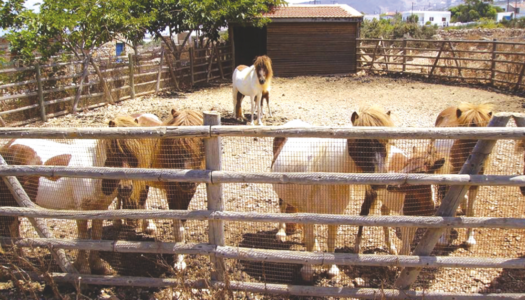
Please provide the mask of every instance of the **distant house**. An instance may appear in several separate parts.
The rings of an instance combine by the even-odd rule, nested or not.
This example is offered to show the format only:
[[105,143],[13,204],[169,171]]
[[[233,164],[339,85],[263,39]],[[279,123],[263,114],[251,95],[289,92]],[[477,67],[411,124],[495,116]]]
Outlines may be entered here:
[[511,12],[512,12],[514,18],[520,18],[525,17],[525,3],[521,2],[523,3],[515,3],[509,4],[509,10],[506,11]]
[[378,14],[368,14],[364,15],[363,19],[369,21],[371,21],[375,19],[376,20],[380,20],[380,15]]
[[443,27],[448,27],[450,22],[451,16],[451,11],[419,11],[413,10],[415,11],[408,11],[402,12],[402,17],[403,21],[407,21],[411,15],[416,15],[418,18],[418,25],[425,25],[428,21],[432,25],[437,25]]
[[503,20],[511,20],[513,17],[513,13],[511,12],[499,12],[501,13],[497,13],[497,17],[496,21],[499,22],[501,22]]
[[396,12],[388,12],[386,13],[382,15],[381,14],[381,19],[385,19],[390,20],[395,19],[395,18],[397,14]]

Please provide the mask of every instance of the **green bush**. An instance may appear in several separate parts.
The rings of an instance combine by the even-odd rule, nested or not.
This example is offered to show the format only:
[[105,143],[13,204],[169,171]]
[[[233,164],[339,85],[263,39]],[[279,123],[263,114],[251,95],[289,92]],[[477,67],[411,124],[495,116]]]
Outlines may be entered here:
[[434,35],[435,35],[438,28],[437,25],[429,25],[421,26],[416,23],[409,23],[402,21],[399,18],[394,20],[375,20],[369,21],[365,20],[362,24],[361,29],[361,37],[366,38],[374,38],[397,39],[405,37],[409,37],[417,39],[429,39]]

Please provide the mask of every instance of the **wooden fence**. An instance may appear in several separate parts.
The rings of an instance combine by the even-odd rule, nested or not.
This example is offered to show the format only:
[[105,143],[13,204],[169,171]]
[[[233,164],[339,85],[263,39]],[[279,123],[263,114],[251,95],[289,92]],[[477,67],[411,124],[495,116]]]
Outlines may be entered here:
[[[0,215],[26,217],[33,221],[41,237],[13,240],[20,247],[49,247],[60,261],[63,272],[51,274],[56,281],[74,281],[78,278],[64,254],[64,249],[96,250],[125,253],[194,254],[211,256],[214,267],[211,280],[212,285],[237,290],[284,295],[324,296],[366,298],[385,297],[395,299],[523,299],[525,294],[479,294],[424,292],[408,290],[422,268],[498,268],[525,269],[525,258],[497,258],[429,256],[444,228],[490,228],[525,229],[525,218],[510,218],[452,217],[471,185],[525,186],[525,175],[499,176],[477,174],[498,139],[522,140],[525,135],[525,115],[501,113],[495,115],[487,128],[343,128],[309,127],[305,128],[277,127],[220,126],[220,115],[216,113],[205,113],[205,126],[184,127],[128,128],[78,128],[54,129],[0,128],[0,138],[59,138],[63,139],[124,138],[170,138],[193,137],[205,138],[206,170],[179,170],[151,169],[133,170],[118,168],[77,168],[45,166],[8,166],[0,156],[0,173],[21,207],[0,207]],[[413,139],[478,139],[477,145],[458,175],[404,174],[369,174],[293,173],[257,173],[221,171],[221,138],[226,136],[245,137],[291,137]],[[222,188],[224,183],[258,183],[314,185],[329,184],[446,184],[452,186],[434,217],[324,215],[307,213],[285,214],[224,211]],[[42,209],[31,202],[15,176],[23,175],[54,176],[68,177],[195,182],[206,184],[208,209],[192,211],[167,210],[65,211]],[[249,222],[282,222],[308,224],[423,227],[428,229],[411,256],[375,255],[301,252],[235,247],[225,245],[224,221]],[[320,265],[331,264],[358,266],[395,266],[403,268],[396,282],[396,289],[348,288],[301,286],[245,282],[225,281],[224,259]],[[207,220],[209,224],[209,243],[195,244],[121,241],[60,240],[54,237],[41,218],[74,219],[170,219]],[[82,275],[82,282],[86,284],[158,287],[175,285],[176,279],[119,276]],[[196,288],[205,287],[201,280],[186,283]],[[505,127],[512,116],[518,127]],[[14,242],[9,238],[0,238],[2,244]]]
[[371,73],[384,72],[388,73],[424,75],[428,78],[434,78],[442,80],[457,81],[474,84],[489,84],[496,87],[517,91],[524,89],[523,77],[525,73],[525,43],[496,41],[445,40],[389,39],[358,39],[359,44],[357,51],[358,70],[366,71]]
[[[212,48],[200,49],[191,48],[180,51],[175,55],[162,49],[157,49],[147,53],[122,57],[95,58],[93,63],[87,70],[86,75],[82,71],[83,61],[56,62],[19,67],[8,67],[0,70],[0,127],[23,125],[85,109],[90,109],[137,97],[172,89],[188,89],[196,84],[230,76],[232,71],[232,53],[230,45],[220,45]],[[77,102],[80,106],[76,107]]]

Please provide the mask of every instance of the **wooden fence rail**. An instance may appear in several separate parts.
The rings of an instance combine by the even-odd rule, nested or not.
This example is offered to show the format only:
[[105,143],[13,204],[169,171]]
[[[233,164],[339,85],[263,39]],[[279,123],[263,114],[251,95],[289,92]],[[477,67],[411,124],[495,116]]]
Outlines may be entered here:
[[477,84],[487,84],[516,91],[524,89],[523,76],[525,72],[525,43],[504,42],[495,40],[489,41],[441,40],[395,39],[358,39],[357,54],[358,70],[374,73],[393,73],[421,75],[431,78],[435,77],[443,80],[464,81]]
[[[56,116],[56,112],[46,114],[46,106],[52,106],[61,103],[67,103],[71,105],[70,112],[76,113],[78,100],[83,99],[84,108],[91,108],[95,105],[118,102],[140,96],[156,93],[172,88],[181,89],[183,81],[187,89],[198,83],[225,77],[225,73],[231,74],[230,62],[232,58],[230,46],[214,46],[214,49],[201,49],[197,50],[200,59],[206,62],[192,67],[190,61],[171,59],[171,54],[162,52],[149,55],[130,55],[126,57],[94,58],[89,69],[85,62],[77,61],[55,63],[4,69],[0,69],[0,73],[3,77],[24,72],[24,78],[36,78],[18,82],[0,83],[0,102],[9,103],[15,100],[23,100],[35,103],[4,110],[0,113],[3,116],[17,114],[16,120],[21,118],[20,112],[40,109],[40,118],[33,117],[20,121],[5,122],[0,125],[5,126],[9,125],[13,126],[22,125]],[[70,67],[75,70],[79,68],[87,71],[64,76],[44,77],[45,70],[51,67]],[[44,84],[64,80],[69,81],[58,87],[48,87]],[[180,54],[193,53],[193,47]],[[8,90],[8,94],[1,95],[1,89]],[[68,96],[64,97],[63,93],[76,94],[76,96]],[[84,80],[95,75],[97,79]],[[118,92],[127,90],[127,95]],[[192,68],[191,83],[189,71]],[[102,86],[102,90],[96,90],[98,86]],[[217,59],[223,56],[227,59]],[[23,92],[14,91],[15,88]]]
[[[504,185],[525,186],[525,176],[509,176],[475,175],[498,139],[524,139],[525,133],[524,128],[438,128],[430,133],[427,129],[380,128],[381,130],[366,128],[317,128],[301,130],[301,128],[245,128],[220,126],[218,113],[205,113],[205,126],[190,128],[176,128],[170,127],[122,129],[118,128],[82,129],[77,130],[12,128],[11,132],[6,129],[0,130],[0,137],[39,138],[122,138],[205,137],[206,170],[178,170],[142,169],[132,170],[104,168],[86,168],[71,170],[65,167],[0,166],[0,175],[10,179],[15,185],[18,180],[13,175],[29,175],[116,178],[207,183],[208,209],[195,211],[159,210],[155,211],[135,210],[91,211],[62,211],[43,209],[33,204],[28,207],[0,207],[0,216],[23,216],[37,220],[52,218],[76,220],[81,219],[170,219],[207,220],[209,225],[209,243],[193,244],[150,242],[71,240],[56,239],[49,235],[38,238],[26,238],[22,239],[0,238],[1,243],[14,243],[21,247],[48,247],[57,252],[64,249],[77,249],[140,253],[191,254],[209,255],[214,267],[210,283],[214,286],[261,293],[368,298],[381,295],[396,299],[414,298],[423,299],[521,299],[525,294],[482,294],[426,293],[407,290],[421,268],[459,267],[464,268],[500,268],[525,269],[525,258],[452,257],[430,256],[429,249],[434,248],[435,240],[445,228],[488,228],[525,229],[525,218],[477,218],[451,217],[462,197],[471,185]],[[360,174],[254,173],[221,171],[221,136],[285,136],[337,138],[396,138],[425,139],[448,138],[479,139],[473,154],[465,164],[460,175],[391,174]],[[371,184],[375,183],[392,184],[406,183],[413,184],[448,184],[453,185],[443,200],[437,216],[429,217],[387,216],[356,216],[303,213],[280,214],[224,211],[222,183],[244,183],[245,182],[284,184]],[[288,222],[292,223],[367,226],[414,227],[428,228],[422,241],[411,256],[365,255],[346,253],[323,253],[244,248],[227,246],[224,241],[224,221],[245,222]],[[317,265],[330,264],[364,266],[395,266],[405,268],[398,280],[398,289],[387,290],[381,289],[311,287],[262,283],[232,282],[226,280],[224,259]],[[98,276],[86,275],[81,282],[93,284],[167,286],[175,284],[173,280],[150,278],[141,283],[139,277],[104,276],[104,283]],[[515,118],[518,126],[525,124],[525,116],[518,114],[499,113],[495,115],[489,126],[504,126],[511,117]],[[76,281],[79,277],[62,273],[51,275],[58,280]],[[187,283],[201,287],[201,283]],[[22,190],[18,189],[19,194],[26,194]]]

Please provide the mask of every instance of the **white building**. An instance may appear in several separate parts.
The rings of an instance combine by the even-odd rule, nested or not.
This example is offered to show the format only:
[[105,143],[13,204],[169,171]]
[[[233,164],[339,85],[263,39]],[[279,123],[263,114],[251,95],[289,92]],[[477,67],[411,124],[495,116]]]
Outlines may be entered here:
[[376,20],[380,20],[380,15],[378,14],[365,14],[363,18],[365,19],[363,20],[373,21],[374,19]]
[[451,11],[419,11],[415,10],[413,11],[408,11],[402,12],[402,17],[403,21],[407,21],[408,18],[412,15],[418,16],[418,24],[422,26],[428,22],[432,25],[437,25],[443,27],[449,26],[451,15]]
[[497,17],[496,21],[499,22],[501,22],[503,19],[510,20],[513,18],[513,13],[511,12],[499,12],[501,13],[497,13]]

